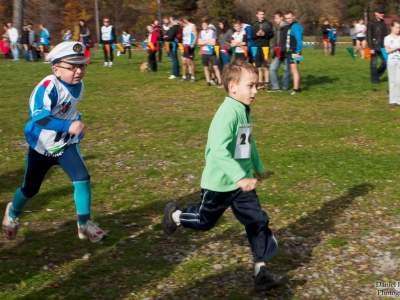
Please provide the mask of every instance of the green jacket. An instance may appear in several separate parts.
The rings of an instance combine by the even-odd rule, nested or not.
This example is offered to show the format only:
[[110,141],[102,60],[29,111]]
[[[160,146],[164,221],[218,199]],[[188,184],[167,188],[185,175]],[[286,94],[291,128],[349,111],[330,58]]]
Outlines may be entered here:
[[249,107],[227,96],[215,115],[210,126],[208,134],[208,139],[205,154],[206,165],[203,171],[201,183],[201,188],[219,192],[226,192],[235,190],[239,188],[236,182],[243,178],[253,178],[252,169],[258,174],[262,174],[265,170],[259,157],[258,151],[253,138],[251,136],[251,154],[249,159],[235,159],[234,156],[239,125],[251,123]]

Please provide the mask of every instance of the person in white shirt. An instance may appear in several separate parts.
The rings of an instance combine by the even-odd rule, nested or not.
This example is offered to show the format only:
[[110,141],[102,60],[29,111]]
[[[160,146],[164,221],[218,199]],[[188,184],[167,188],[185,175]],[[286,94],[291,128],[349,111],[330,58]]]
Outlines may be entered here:
[[388,71],[389,91],[389,105],[394,106],[400,105],[400,22],[397,20],[393,20],[391,24],[391,33],[384,38],[384,46],[386,51],[388,55],[387,67]]
[[12,23],[7,23],[7,31],[9,38],[11,45],[12,43],[11,49],[12,47],[13,59],[15,61],[21,60],[19,58],[19,53],[18,44],[19,34],[17,29],[12,26]]
[[358,23],[355,26],[355,31],[357,40],[356,42],[356,46],[358,50],[359,50],[361,54],[361,58],[365,58],[365,53],[361,50],[364,48],[366,48],[366,40],[365,40],[367,28],[364,23],[364,19],[362,18],[360,18]]

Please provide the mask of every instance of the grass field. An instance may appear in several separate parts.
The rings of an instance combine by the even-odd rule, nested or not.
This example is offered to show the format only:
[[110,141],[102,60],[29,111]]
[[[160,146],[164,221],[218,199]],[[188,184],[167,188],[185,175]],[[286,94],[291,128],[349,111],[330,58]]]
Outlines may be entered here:
[[[294,96],[284,93],[259,92],[252,107],[254,136],[262,159],[268,171],[268,179],[258,182],[257,189],[263,208],[268,212],[281,252],[268,263],[274,270],[288,272],[292,280],[287,286],[265,293],[255,293],[251,277],[253,270],[251,253],[244,229],[228,210],[214,228],[207,232],[197,232],[180,228],[174,236],[164,235],[160,224],[165,203],[174,199],[182,206],[199,200],[199,188],[209,123],[225,95],[224,90],[206,86],[200,62],[197,58],[197,83],[167,80],[172,66],[165,55],[157,73],[139,73],[139,65],[147,57],[143,51],[134,51],[132,62],[125,56],[116,57],[114,68],[103,67],[101,53],[97,51],[85,77],[85,93],[81,107],[84,122],[88,124],[87,133],[80,146],[92,179],[92,215],[102,228],[110,231],[107,239],[99,244],[78,240],[72,184],[60,168],[53,168],[47,175],[39,194],[29,201],[20,219],[20,235],[12,242],[0,236],[0,299],[299,299],[386,299],[377,296],[376,280],[391,282],[399,280],[400,228],[399,188],[400,176],[400,108],[389,108],[386,74],[381,85],[370,85],[368,60],[353,61],[342,45],[334,57],[325,57],[322,51],[306,47],[300,69],[302,76],[302,93]],[[33,89],[41,79],[50,73],[50,66],[42,63],[0,61],[0,210],[1,214],[23,180],[26,146],[23,129],[28,119],[28,99]]]

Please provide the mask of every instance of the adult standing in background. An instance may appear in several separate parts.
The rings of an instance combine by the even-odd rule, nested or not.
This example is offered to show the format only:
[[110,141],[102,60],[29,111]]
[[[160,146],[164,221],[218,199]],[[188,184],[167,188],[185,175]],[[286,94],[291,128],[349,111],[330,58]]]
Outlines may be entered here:
[[230,28],[226,19],[222,18],[219,22],[220,33],[218,37],[218,41],[220,48],[220,62],[219,60],[220,73],[222,74],[223,67],[227,64],[230,63],[232,50],[230,45],[233,33],[234,33],[232,29]]
[[271,89],[267,92],[282,92],[279,86],[278,73],[279,65],[283,64],[283,68],[282,87],[283,90],[289,90],[290,86],[290,80],[289,59],[286,55],[286,50],[287,36],[289,27],[288,23],[285,22],[283,12],[277,10],[274,15],[274,21],[276,25],[276,35],[274,51],[274,59],[271,65],[270,71]]
[[[147,42],[148,60],[151,72],[157,72],[158,65],[157,64],[156,54],[158,49],[158,45],[157,43],[158,37],[158,33],[153,25],[148,25],[147,27],[148,35]],[[150,46],[150,42],[154,46],[152,47]]]
[[30,47],[29,42],[29,32],[27,28],[27,26],[23,26],[23,29],[21,37],[21,42],[20,40],[21,47],[24,57],[27,62],[32,61],[31,57],[30,59],[29,50]]
[[[257,67],[259,71],[259,83],[256,89],[263,89],[268,90],[269,80],[269,65],[268,58],[264,56],[263,49],[265,47],[269,47],[270,41],[274,36],[272,23],[265,19],[265,9],[259,8],[256,15],[258,20],[252,24],[252,38],[254,42],[254,47],[258,47],[255,59],[256,69]],[[263,76],[262,67],[264,67],[264,77],[265,81],[263,84]],[[248,55],[253,55],[252,51]]]
[[157,34],[157,44],[156,42],[158,49],[158,62],[162,62],[162,52],[161,43],[163,40],[163,35],[162,30],[159,23],[158,19],[154,19],[153,24],[154,30]]
[[178,47],[177,43],[182,41],[181,40],[181,35],[182,35],[180,26],[176,16],[170,16],[169,19],[169,29],[166,31],[167,33],[164,37],[165,42],[171,43],[175,43],[174,44],[170,44],[169,51],[169,56],[171,60],[172,64],[172,75],[170,75],[168,79],[174,79],[179,77],[180,69],[177,53],[178,49]]
[[[104,18],[103,21],[103,26],[101,27],[100,38],[100,45],[101,43],[103,47],[104,57],[104,66],[107,66],[112,67],[113,63],[113,47],[115,43],[116,40],[115,29],[111,24],[110,26],[110,21],[108,18]],[[108,57],[108,52],[110,55],[110,60]]]
[[[81,19],[79,21],[79,33],[80,41],[85,45],[85,49],[84,56],[90,59],[91,55],[90,52],[90,42],[89,44],[90,36],[90,30],[85,20]],[[90,60],[89,61],[85,64],[90,64]]]
[[7,23],[7,29],[9,40],[11,44],[12,51],[13,57],[13,61],[18,61],[19,59],[19,53],[18,44],[19,34],[17,29],[12,26],[12,23]]
[[26,27],[29,33],[29,46],[30,44],[29,55],[30,57],[33,62],[37,62],[39,57],[40,53],[38,50],[38,46],[40,42],[39,38],[36,32],[32,29],[32,25],[31,25],[26,26]]
[[353,26],[354,27],[350,28],[350,35],[352,38],[352,43],[355,57],[357,54],[358,49],[357,46],[357,40],[355,27],[357,23],[357,21],[353,21]]
[[185,16],[179,19],[180,22],[183,27],[182,34],[182,42],[184,50],[182,57],[182,77],[181,81],[187,81],[186,77],[187,65],[189,69],[190,78],[187,79],[191,82],[195,82],[195,65],[194,61],[195,51],[194,46],[197,42],[198,37],[198,33],[196,27],[196,25],[190,22],[190,16]]
[[[387,33],[386,25],[384,21],[384,10],[381,8],[377,8],[374,13],[375,17],[369,21],[367,30],[367,34],[368,44],[370,49],[371,59],[370,65],[371,69],[371,80],[373,84],[379,84],[380,82],[379,77],[382,76],[386,69],[386,61],[384,57],[381,50],[384,46],[384,39]],[[381,65],[377,68],[378,62],[378,56],[381,61]]]
[[287,11],[285,14],[285,21],[289,24],[288,33],[288,37],[286,47],[287,48],[286,55],[288,56],[290,67],[293,77],[293,90],[289,95],[294,95],[300,93],[301,91],[300,85],[301,79],[299,70],[298,65],[300,63],[302,47],[303,29],[301,25],[297,23],[295,14],[291,11]]
[[47,56],[50,51],[50,44],[51,36],[49,31],[45,26],[44,24],[39,24],[39,28],[41,29],[40,42],[42,47],[43,45],[43,49],[44,63],[51,63],[46,61]]
[[367,30],[367,28],[364,23],[364,19],[362,18],[360,18],[358,23],[355,25],[355,29],[356,37],[357,38],[356,43],[357,47],[361,54],[361,59],[365,58],[365,54],[363,50],[361,49],[366,48],[366,45],[365,34]]
[[327,20],[326,18],[321,28],[322,33],[322,37],[323,41],[324,49],[325,56],[328,56],[330,45],[329,38],[328,40],[329,33],[331,29],[328,18]]

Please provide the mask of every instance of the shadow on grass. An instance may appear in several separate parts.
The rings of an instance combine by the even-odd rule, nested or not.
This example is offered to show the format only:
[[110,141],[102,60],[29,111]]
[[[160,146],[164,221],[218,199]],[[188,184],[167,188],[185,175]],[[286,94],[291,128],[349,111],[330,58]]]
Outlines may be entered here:
[[[25,172],[25,168],[20,168],[15,170],[0,174],[0,196],[5,193],[11,192],[15,192],[17,188],[19,188],[21,185],[24,179]],[[50,168],[50,169],[47,173],[44,180],[49,179],[58,166],[57,166]],[[97,158],[96,157],[95,155],[86,155],[88,156],[84,156],[84,160],[87,161],[93,159]]]
[[[328,84],[332,84],[340,79],[338,78],[340,77],[335,77],[323,75],[318,76],[309,74],[302,76],[301,80],[303,85],[307,87],[311,87],[317,85]],[[306,87],[305,91],[307,89]]]
[[[60,228],[41,231],[33,229],[25,233],[26,239],[18,238],[13,247],[0,250],[1,274],[9,274],[1,279],[0,288],[2,297],[25,299],[136,299],[135,291],[148,291],[149,299],[160,297],[164,299],[211,299],[215,298],[236,299],[251,299],[255,297],[267,297],[270,293],[255,293],[251,277],[253,268],[238,264],[234,269],[220,271],[204,278],[196,277],[196,270],[191,274],[186,274],[196,278],[178,283],[167,279],[173,272],[178,279],[180,261],[186,260],[194,248],[201,252],[204,244],[229,240],[233,244],[248,245],[246,235],[235,236],[232,240],[232,229],[216,234],[187,230],[173,236],[165,236],[159,223],[163,212],[164,204],[169,201],[158,204],[152,202],[135,209],[102,216],[97,219],[103,229],[112,229],[104,244],[93,244],[88,241],[80,241],[77,236],[75,219],[64,223]],[[275,233],[281,245],[280,254],[269,263],[272,269],[279,271],[290,271],[310,262],[312,250],[321,242],[321,231],[330,232],[334,231],[335,220],[352,202],[356,197],[364,195],[374,189],[374,185],[363,184],[351,187],[347,194],[327,202],[319,209],[279,230]],[[297,286],[305,284],[305,281],[292,280],[291,285],[269,292],[285,299],[290,299]],[[193,193],[176,200],[182,207],[199,200],[199,193]],[[307,247],[300,246],[298,241],[291,239],[292,236],[303,237]],[[168,291],[168,287],[157,288],[161,282],[171,284],[173,292]],[[17,287],[22,281],[26,284],[25,288]],[[50,268],[51,272],[43,270],[44,265]],[[90,254],[88,260],[82,259],[86,254]],[[42,282],[38,284],[38,276]]]

